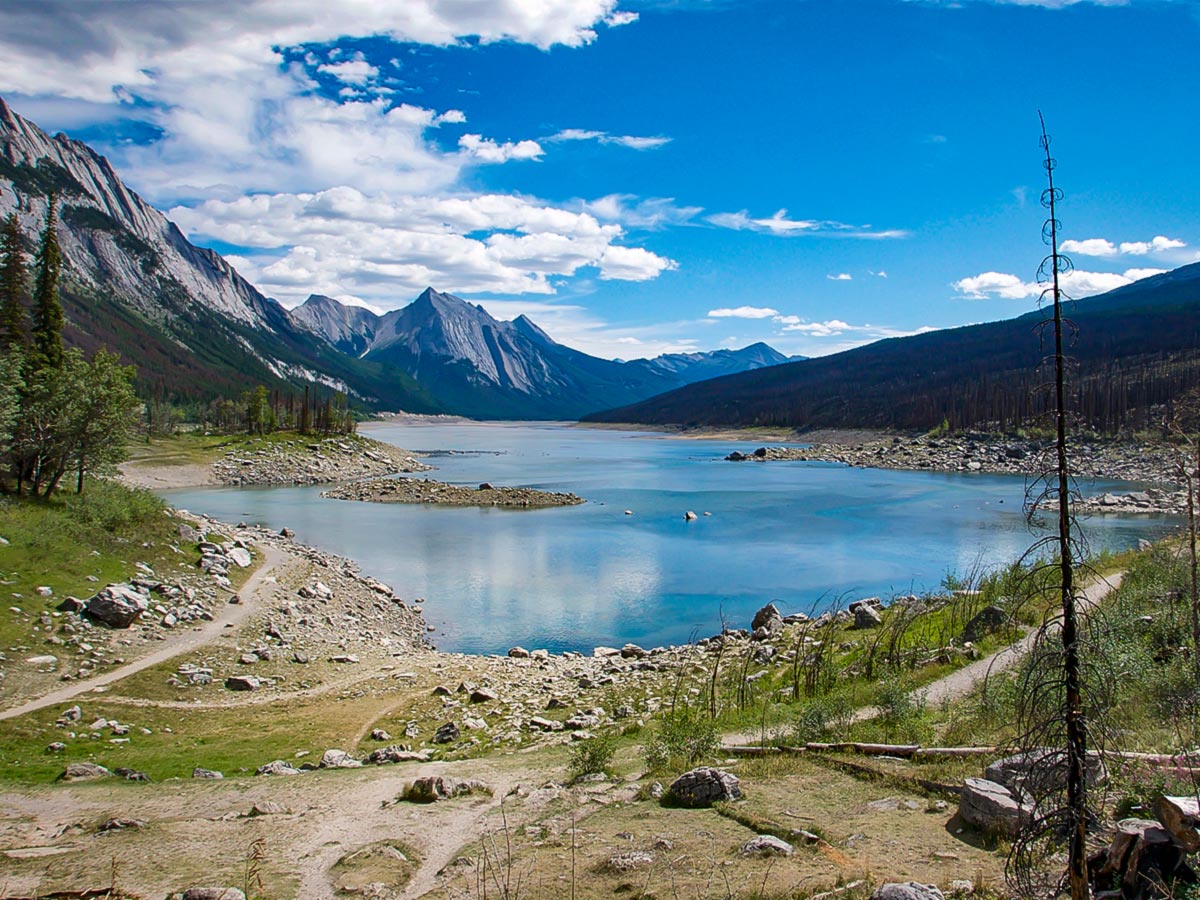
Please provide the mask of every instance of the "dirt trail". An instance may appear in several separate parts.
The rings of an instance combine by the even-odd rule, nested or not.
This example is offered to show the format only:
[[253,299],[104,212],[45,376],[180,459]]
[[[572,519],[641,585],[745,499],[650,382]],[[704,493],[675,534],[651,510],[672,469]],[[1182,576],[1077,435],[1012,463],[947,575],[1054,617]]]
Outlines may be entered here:
[[179,633],[167,639],[162,646],[146,656],[100,675],[64,686],[33,700],[0,711],[0,721],[16,717],[48,707],[61,704],[203,645],[225,631],[227,625],[235,627],[257,610],[263,597],[275,588],[274,574],[279,567],[293,557],[275,548],[260,545],[258,549],[264,554],[264,561],[248,579],[238,593],[241,599],[240,604],[225,604],[217,610],[213,620],[189,631]]
[[[1029,652],[1037,635],[1035,628],[1012,644],[920,688],[913,695],[923,697],[926,705],[935,706],[960,698],[969,693],[978,682],[1009,669]],[[1117,572],[1106,576],[1098,576],[1083,590],[1080,600],[1080,610],[1083,615],[1100,603],[1121,585],[1124,572]],[[747,732],[725,733],[722,742],[725,747],[743,746],[762,743],[762,732]],[[879,714],[877,707],[862,707],[851,716],[854,722],[867,720]]]

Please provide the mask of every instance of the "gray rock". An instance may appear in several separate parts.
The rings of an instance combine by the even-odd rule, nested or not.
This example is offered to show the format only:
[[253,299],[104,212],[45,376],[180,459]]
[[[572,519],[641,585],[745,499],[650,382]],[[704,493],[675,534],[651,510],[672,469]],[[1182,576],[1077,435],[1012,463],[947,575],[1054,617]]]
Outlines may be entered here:
[[871,900],[945,900],[944,895],[936,886],[922,884],[915,882],[905,883],[886,883],[877,888],[871,896]]
[[985,607],[970,620],[964,628],[959,641],[975,643],[985,636],[992,633],[1009,624],[1010,618],[1003,610],[996,606],[990,605]]
[[279,803],[269,800],[261,800],[253,804],[246,817],[258,817],[270,815],[283,815],[290,814],[291,810]]
[[391,735],[386,730],[377,728],[372,730],[370,737],[372,740],[383,741],[391,741]]
[[488,790],[487,784],[477,780],[461,780],[443,776],[428,776],[416,779],[404,795],[409,802],[428,803],[449,799],[468,793]]
[[192,887],[178,895],[179,900],[246,900],[244,892],[236,887]]
[[324,752],[319,763],[319,768],[354,768],[361,767],[362,763],[358,760],[353,758],[345,751],[338,749],[329,749]]
[[52,753],[63,752],[66,748],[65,743],[56,741],[50,743],[47,747],[47,751]]
[[67,782],[98,779],[108,777],[113,773],[103,766],[93,763],[84,762],[69,764],[59,778]]
[[498,694],[490,688],[484,687],[479,687],[472,691],[470,695],[470,699],[472,703],[482,703],[494,701],[498,699]]
[[297,775],[301,774],[300,770],[283,760],[276,760],[259,767],[256,771],[256,775]]
[[646,851],[628,851],[612,856],[608,861],[608,867],[618,872],[627,872],[650,867],[654,862],[654,855]]
[[236,565],[241,568],[249,567],[253,561],[251,553],[246,549],[242,547],[233,547],[227,554],[227,558]]
[[854,611],[854,628],[859,629],[867,629],[880,627],[882,624],[882,618],[879,612],[872,606],[865,604],[860,604]]
[[690,807],[707,807],[716,802],[740,799],[742,795],[738,779],[733,775],[711,767],[698,767],[678,777],[671,785],[668,792],[677,802]]
[[245,675],[243,676],[232,676],[226,679],[225,683],[225,687],[230,690],[237,691],[253,691],[258,689],[262,686],[260,680],[254,676]]
[[1005,836],[1015,836],[1029,820],[1031,811],[1005,786],[990,780],[978,778],[967,778],[961,790],[959,813],[963,820],[982,832]]
[[693,521],[697,519],[697,514],[693,511],[690,510],[686,512],[684,517],[686,521]]
[[87,601],[86,610],[88,615],[113,628],[128,628],[148,607],[148,598],[127,584],[110,584]]
[[530,652],[524,648],[519,646],[511,648],[508,652],[508,656],[511,658],[530,658]]
[[782,630],[784,623],[782,615],[773,603],[769,603],[756,612],[751,624],[752,633],[760,628],[766,628],[771,634]]
[[460,735],[460,729],[454,722],[447,722],[439,727],[435,732],[434,739],[434,743],[450,743],[458,739]]
[[[1033,798],[1041,798],[1052,792],[1065,790],[1067,779],[1067,770],[1065,750],[1035,749],[998,760],[989,765],[986,771],[986,778],[1007,787],[1013,792],[1027,795]],[[1095,756],[1088,756],[1085,765],[1089,785],[1101,785],[1107,782],[1108,774],[1101,760]]]
[[791,856],[794,852],[793,845],[773,835],[758,835],[744,843],[740,849],[742,855],[768,855]]
[[223,773],[219,771],[198,767],[194,767],[192,774],[192,778],[203,779],[214,779],[216,780],[223,779]]

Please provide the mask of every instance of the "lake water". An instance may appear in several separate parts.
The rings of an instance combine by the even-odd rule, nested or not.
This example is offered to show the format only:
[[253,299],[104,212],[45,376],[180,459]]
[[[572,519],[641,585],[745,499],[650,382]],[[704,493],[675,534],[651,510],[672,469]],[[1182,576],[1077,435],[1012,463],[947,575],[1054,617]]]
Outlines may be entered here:
[[[1025,484],[1022,477],[877,470],[804,462],[730,463],[722,458],[734,449],[750,452],[762,443],[669,439],[656,435],[539,424],[369,425],[363,433],[412,450],[461,452],[433,457],[437,480],[475,485],[480,482],[574,492],[590,501],[582,506],[525,511],[364,503],[322,499],[319,487],[213,488],[167,492],[171,504],[222,519],[293,528],[299,540],[357,560],[365,572],[390,584],[406,599],[425,597],[425,619],[438,630],[430,636],[441,650],[501,654],[514,645],[563,651],[634,642],[647,647],[683,642],[720,631],[722,617],[732,627],[747,627],[756,609],[772,599],[784,613],[819,611],[836,597],[889,596],[937,589],[946,573],[962,574],[1015,560],[1035,540],[1022,513]],[[1104,517],[1089,518],[1085,526],[1092,548],[1125,548],[1171,531],[1174,521],[1160,517]],[[1099,490],[1122,487],[1118,482],[1100,482]],[[699,519],[685,522],[688,509]]]

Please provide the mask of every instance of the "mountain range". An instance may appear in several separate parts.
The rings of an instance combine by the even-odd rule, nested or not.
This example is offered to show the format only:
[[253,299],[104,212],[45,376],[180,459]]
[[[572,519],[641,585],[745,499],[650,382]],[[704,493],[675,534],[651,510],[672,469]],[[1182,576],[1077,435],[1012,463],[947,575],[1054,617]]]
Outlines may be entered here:
[[51,193],[59,202],[59,237],[66,265],[61,288],[68,342],[89,351],[104,344],[137,366],[140,393],[178,402],[202,402],[264,384],[273,389],[296,390],[309,383],[324,392],[341,391],[365,409],[457,414],[481,418],[574,418],[593,410],[626,404],[712,376],[785,362],[787,358],[765,345],[624,362],[597,359],[557,343],[526,317],[502,323],[463,299],[429,289],[409,305],[382,316],[317,295],[290,311],[252,286],[216,252],[192,245],[174,224],[125,185],[108,161],[83,143],[61,134],[51,137],[0,100],[0,216],[16,213],[25,236],[32,238],[42,229]]
[[[801,429],[828,428],[930,429],[944,422],[952,428],[1006,429],[1038,424],[1049,410],[1051,369],[1047,365],[1054,339],[1047,326],[1048,310],[1042,309],[1008,320],[885,340],[833,355],[718,378],[663,394],[630,406],[585,416],[585,421],[697,426],[769,426]],[[1200,262],[1146,278],[1098,296],[1065,304],[1070,396],[1079,424],[1105,434],[1160,428],[1175,399],[1200,386]]]
[[641,399],[710,377],[783,363],[789,359],[761,342],[739,350],[661,356],[652,360],[612,361],[597,358],[557,343],[524,314],[511,321],[496,320],[482,307],[428,287],[413,303],[382,315],[319,295],[311,296],[291,314],[343,352],[362,360],[388,364],[405,372],[447,406],[464,415],[480,418],[572,418],[611,405],[611,398],[626,397]]

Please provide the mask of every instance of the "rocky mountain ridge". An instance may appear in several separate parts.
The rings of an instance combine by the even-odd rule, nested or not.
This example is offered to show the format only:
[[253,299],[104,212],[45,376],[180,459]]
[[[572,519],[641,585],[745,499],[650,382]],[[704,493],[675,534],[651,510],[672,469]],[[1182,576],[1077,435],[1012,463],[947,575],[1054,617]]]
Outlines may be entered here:
[[706,378],[778,364],[789,359],[761,342],[737,351],[728,350],[666,355],[651,360],[613,361],[593,357],[558,343],[524,314],[511,321],[496,320],[481,306],[429,287],[407,306],[379,315],[360,307],[346,306],[329,297],[314,294],[291,315],[336,348],[361,359],[395,365],[412,377],[461,414],[484,417],[573,418],[597,409],[615,397],[644,398]]

